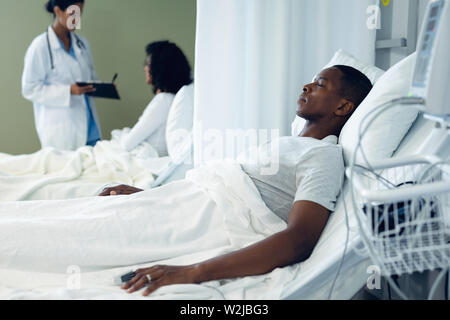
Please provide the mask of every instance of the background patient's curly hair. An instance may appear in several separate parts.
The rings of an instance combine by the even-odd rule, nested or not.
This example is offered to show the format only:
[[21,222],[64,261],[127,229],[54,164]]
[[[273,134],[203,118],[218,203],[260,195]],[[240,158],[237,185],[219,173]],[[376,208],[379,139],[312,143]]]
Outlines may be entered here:
[[185,55],[177,45],[168,41],[157,41],[147,45],[146,50],[147,56],[150,56],[150,71],[154,94],[159,89],[163,92],[167,92],[175,94],[185,85],[192,83],[191,68]]
[[359,106],[369,93],[373,86],[371,82],[368,77],[358,70],[352,67],[347,66],[343,65],[334,65],[333,68],[339,69],[343,74],[341,81],[340,94],[346,99],[354,103],[355,108]]

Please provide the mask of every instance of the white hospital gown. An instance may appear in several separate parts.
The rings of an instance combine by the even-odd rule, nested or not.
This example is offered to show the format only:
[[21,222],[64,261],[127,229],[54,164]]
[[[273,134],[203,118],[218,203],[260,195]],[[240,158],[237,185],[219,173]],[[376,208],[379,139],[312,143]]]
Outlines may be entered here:
[[159,156],[163,157],[168,155],[166,140],[166,124],[171,105],[175,96],[174,94],[168,93],[158,93],[152,100],[146,108],[136,124],[129,133],[129,134],[122,139],[122,146],[128,151],[130,151],[143,142],[147,142],[157,150]]

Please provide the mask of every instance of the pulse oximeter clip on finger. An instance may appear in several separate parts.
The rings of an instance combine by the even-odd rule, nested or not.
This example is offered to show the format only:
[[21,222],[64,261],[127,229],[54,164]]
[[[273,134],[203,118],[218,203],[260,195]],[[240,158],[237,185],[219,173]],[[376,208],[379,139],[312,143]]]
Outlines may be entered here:
[[114,284],[117,285],[121,285],[129,281],[135,277],[136,275],[136,273],[132,271],[131,271],[127,273],[122,275],[116,276],[114,279]]

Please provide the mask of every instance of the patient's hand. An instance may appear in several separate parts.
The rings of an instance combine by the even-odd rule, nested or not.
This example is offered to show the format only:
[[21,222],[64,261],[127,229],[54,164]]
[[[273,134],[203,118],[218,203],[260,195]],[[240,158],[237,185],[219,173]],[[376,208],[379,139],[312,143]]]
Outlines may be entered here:
[[123,195],[128,195],[140,192],[145,190],[126,185],[120,185],[113,187],[107,188],[102,191],[99,196],[104,196]]
[[[158,265],[148,268],[135,270],[136,276],[128,282],[120,287],[130,293],[137,291],[146,286],[148,288],[143,292],[143,296],[147,296],[159,288],[164,286],[176,284],[184,284],[197,283],[196,279],[198,271],[196,265],[184,266],[172,266]],[[151,281],[146,277],[150,274]]]

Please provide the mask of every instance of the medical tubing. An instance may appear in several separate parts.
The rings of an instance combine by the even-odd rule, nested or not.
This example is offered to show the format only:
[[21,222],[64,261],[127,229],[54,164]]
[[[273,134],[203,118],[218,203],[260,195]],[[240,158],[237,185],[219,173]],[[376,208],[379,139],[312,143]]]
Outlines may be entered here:
[[[328,300],[331,300],[332,294],[334,290],[335,285],[341,270],[345,257],[348,246],[350,227],[349,222],[348,211],[346,206],[345,199],[343,202],[345,214],[346,230],[346,239],[343,254],[341,260],[339,264],[338,269],[332,283],[328,297]],[[370,172],[376,176],[381,178],[381,175],[378,175],[373,169],[364,167],[360,165],[357,166],[360,167]],[[363,150],[361,150],[362,154],[368,164],[367,158],[365,155]],[[392,185],[390,186],[394,186],[395,185],[388,180],[383,178],[388,183]],[[371,114],[370,112],[367,116]],[[364,117],[363,122],[365,118]]]
[[432,299],[435,294],[435,290],[436,292],[439,283],[446,274],[447,274],[448,270],[446,269],[442,269],[438,276],[434,282],[432,287],[429,293],[427,300],[432,300]]
[[[359,138],[358,143],[355,149],[350,165],[350,174],[351,192],[351,196],[356,218],[360,229],[364,228],[359,216],[355,211],[359,209],[356,202],[355,191],[353,187],[354,175],[354,171],[353,167],[355,166],[356,158],[357,153],[361,144],[362,137],[361,128],[364,121],[363,119],[359,128]],[[373,249],[367,236],[365,232],[359,232],[366,246],[366,247],[369,252],[369,256],[380,266],[382,265],[378,260],[376,255],[373,251]],[[370,115],[376,110],[377,111],[386,106],[396,105],[392,100],[390,102],[383,104],[375,109],[367,115],[365,119]],[[406,296],[401,292],[399,293],[401,297],[406,300]],[[374,171],[373,168],[369,168],[369,171]],[[389,281],[390,284],[393,281]],[[366,162],[368,162],[366,157]]]
[[[380,268],[381,269],[383,269],[383,264],[377,259],[377,255],[375,253],[365,232],[360,232],[360,234],[365,244],[368,251],[369,251],[369,255]],[[385,277],[388,282],[402,299],[404,300],[408,300],[408,299],[395,284],[390,277]],[[358,210],[359,209],[357,203],[356,204],[355,191],[353,187],[351,189],[351,196],[353,204],[354,210]],[[356,212],[355,215],[360,229],[364,228],[359,216]],[[350,170],[350,181],[353,181],[354,177],[354,170]]]
[[[434,168],[439,165],[446,164],[450,164],[450,159],[446,159],[446,160],[439,161],[429,165],[423,169],[422,173],[421,174],[417,180],[417,183],[423,183],[425,178],[426,178],[426,174]],[[420,231],[419,227],[416,231],[416,232],[420,232]],[[418,206],[413,206],[411,207],[415,208]],[[418,216],[415,218],[419,218],[419,216]],[[420,214],[420,211],[419,212]]]
[[[431,288],[427,299],[431,301],[433,297],[435,294],[435,290],[436,292],[439,283],[442,279],[442,277],[450,272],[450,269],[442,269],[441,273],[439,275],[435,280],[432,287]],[[448,164],[450,163],[450,159],[444,159],[446,160],[439,161],[428,166],[422,171],[421,175],[418,180],[418,183],[422,183],[425,178],[427,173],[435,167],[442,164]],[[445,289],[447,296],[447,300],[448,298],[448,286],[446,291]],[[415,232],[419,232],[418,230]],[[447,281],[448,283],[448,278]]]
[[[407,104],[404,102],[410,100],[407,98],[399,98],[387,102],[375,108],[370,112],[366,116],[362,121],[359,128],[358,133],[358,143],[355,150],[351,164],[351,175],[352,187],[353,185],[354,173],[353,166],[355,166],[357,154],[360,148],[363,155],[364,159],[366,163],[369,167],[370,171],[374,172],[374,171],[365,155],[362,145],[362,139],[373,122],[386,110],[390,108],[399,104]],[[371,244],[365,232],[361,232],[362,236],[364,242],[365,242],[371,257],[378,265],[383,271],[385,265],[380,261],[375,253]],[[400,289],[390,277],[385,278],[394,290],[402,299],[407,300],[407,297]],[[354,188],[352,188],[352,198],[355,211],[358,210],[355,197]],[[374,113],[375,114],[365,128],[364,131],[361,130],[366,120]],[[356,213],[357,221],[361,229],[363,229],[361,221],[358,214]],[[414,98],[414,104],[422,103],[422,100],[418,101],[418,100]]]
[[[345,200],[343,201],[345,214],[346,230],[346,239],[345,243],[344,250],[337,272],[333,280],[328,297],[328,300],[331,300],[332,295],[336,282],[341,270],[345,257],[348,246],[350,227],[349,222],[348,211],[346,205]],[[379,178],[379,179],[384,180],[392,186],[395,187],[393,183],[386,179],[382,177],[373,170],[373,168],[367,168],[360,165],[356,165],[370,172]],[[360,137],[358,144],[359,145],[362,138],[360,130],[361,130],[362,123],[366,120],[369,115],[371,115],[374,110],[379,110],[376,108],[370,112],[362,121],[361,125],[359,129]],[[361,152],[368,165],[370,165],[361,144]],[[392,103],[396,103],[394,100],[387,103],[388,107]],[[405,99],[401,98],[400,100],[402,101]],[[374,121],[372,120],[368,126]],[[381,104],[380,108],[384,106]]]
[[[383,177],[379,174],[377,173],[372,169],[365,167],[361,165],[356,165],[354,166],[362,169],[368,171],[381,181],[384,182],[386,182],[386,184],[383,184],[387,187],[392,187],[395,188],[396,186],[396,185],[387,179]],[[367,177],[370,177],[367,175],[365,175],[361,173],[361,175],[363,175]],[[389,183],[389,186],[388,185]]]
[[[360,149],[364,159],[369,168],[369,171],[375,172],[374,171],[365,155],[362,145],[362,139],[370,126],[384,111],[394,106],[401,105],[423,105],[425,101],[419,98],[407,98],[405,97],[392,100],[382,104],[369,112],[361,122],[358,132],[358,142],[353,155],[350,165],[351,198],[355,212],[359,209],[356,201],[355,190],[353,186],[354,176],[354,168],[356,165],[356,160],[358,152]],[[378,258],[364,230],[360,234],[369,252],[369,255],[379,267],[387,273],[385,267]],[[386,277],[386,279],[398,295],[404,300],[408,300],[407,296],[402,292],[390,277]],[[356,219],[358,223],[360,230],[364,229],[364,226],[359,216],[359,214],[355,213]],[[362,127],[365,121],[374,113],[375,113],[374,117],[370,119],[370,121],[362,132]]]
[[221,297],[223,300],[227,300],[223,292],[218,288],[213,286],[205,285],[200,285],[200,286],[213,290],[211,291],[216,291]]
[[[364,152],[362,144],[362,139],[365,134],[375,120],[386,110],[394,106],[401,105],[422,105],[426,102],[420,98],[398,98],[381,105],[370,112],[362,121],[359,128],[359,138],[358,142],[353,159],[353,165],[356,161],[356,158],[358,149],[360,149],[366,163],[371,169],[373,174],[375,173],[368,160]],[[387,280],[391,285],[396,293],[402,298],[406,300],[408,298],[403,293],[395,282],[390,278],[392,277],[387,277]],[[365,128],[363,132],[361,132],[365,121],[370,117],[374,112],[375,114]],[[379,268],[384,269],[384,263],[379,263]],[[374,259],[373,251],[369,250],[372,254],[373,259],[379,262],[378,259]],[[361,222],[358,216],[357,216],[359,224]],[[367,239],[364,233],[364,239],[368,240]],[[352,196],[354,195],[352,192]]]
[[350,228],[348,216],[348,213],[346,205],[345,200],[343,202],[345,214],[346,232],[346,237],[344,249],[340,263],[338,267],[338,269],[332,283],[328,297],[328,300],[331,300],[332,294],[334,290],[335,285],[341,270],[345,257],[347,251],[349,238]]
[[450,159],[444,159],[446,160],[439,161],[432,164],[431,164],[424,169],[421,174],[420,178],[418,179],[418,183],[422,183],[426,176],[426,173],[435,167],[439,165],[446,164],[450,164]]

